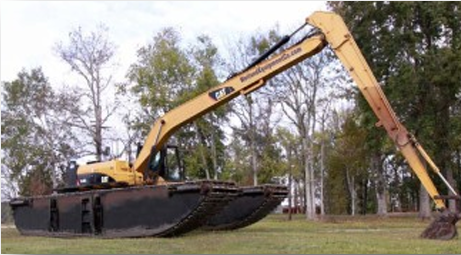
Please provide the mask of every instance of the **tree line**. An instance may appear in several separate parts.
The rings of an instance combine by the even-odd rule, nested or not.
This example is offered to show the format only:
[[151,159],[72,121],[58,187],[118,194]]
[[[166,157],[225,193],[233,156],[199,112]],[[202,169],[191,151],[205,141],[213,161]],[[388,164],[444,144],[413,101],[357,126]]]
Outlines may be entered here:
[[[292,67],[270,80],[266,86],[251,94],[240,97],[182,128],[169,141],[180,147],[188,178],[201,178],[231,180],[241,185],[253,185],[272,182],[284,183],[291,188],[289,205],[310,219],[325,214],[384,214],[395,211],[420,211],[422,218],[429,215],[431,203],[427,194],[383,130],[375,128],[376,119],[366,102],[331,51],[326,50]],[[15,80],[2,82],[2,198],[47,194],[64,183],[66,166],[69,161],[93,153],[96,161],[121,157],[133,161],[138,141],[142,142],[156,119],[182,103],[219,84],[232,74],[241,70],[283,37],[278,27],[244,36],[226,48],[218,48],[208,35],[200,35],[186,46],[179,32],[171,27],[161,29],[150,42],[138,49],[137,59],[126,72],[126,80],[114,81],[110,72],[116,50],[107,27],[89,33],[82,28],[74,29],[65,40],[55,43],[54,52],[78,79],[78,83],[59,86],[50,83],[40,67],[30,70],[21,70]],[[461,186],[461,73],[461,21],[460,4],[455,2],[329,2],[328,6],[343,17],[401,121],[416,135],[455,188]],[[106,149],[112,140],[122,144],[118,151]],[[433,179],[441,193],[449,193],[434,175]],[[107,129],[108,125],[117,125],[117,130]],[[114,124],[114,116],[120,117]]]

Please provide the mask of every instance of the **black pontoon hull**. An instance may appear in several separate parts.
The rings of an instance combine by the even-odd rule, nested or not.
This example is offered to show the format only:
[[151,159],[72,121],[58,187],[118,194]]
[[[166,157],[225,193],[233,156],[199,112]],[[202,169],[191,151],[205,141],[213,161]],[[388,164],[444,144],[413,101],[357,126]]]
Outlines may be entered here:
[[265,185],[241,187],[238,197],[229,203],[220,213],[216,214],[208,220],[206,224],[203,228],[207,230],[232,230],[242,228],[250,225],[264,218],[276,208],[288,195],[288,191],[287,186],[266,184]]
[[213,181],[197,181],[180,184],[143,186],[67,193],[40,197],[18,198],[10,202],[13,209],[16,227],[24,235],[33,235],[67,237],[82,236],[97,236],[110,238],[123,237],[159,236],[163,237],[180,235],[200,227],[205,224],[206,220],[223,209],[226,205],[236,197],[238,189],[233,183]]

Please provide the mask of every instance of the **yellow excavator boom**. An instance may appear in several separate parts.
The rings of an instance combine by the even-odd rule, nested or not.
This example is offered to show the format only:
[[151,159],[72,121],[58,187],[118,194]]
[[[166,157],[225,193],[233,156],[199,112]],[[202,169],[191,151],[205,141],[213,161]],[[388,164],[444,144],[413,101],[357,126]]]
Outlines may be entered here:
[[169,111],[155,122],[133,166],[133,172],[143,172],[147,171],[149,160],[155,153],[161,150],[173,132],[182,126],[226,103],[238,96],[250,93],[263,86],[267,80],[290,67],[318,53],[328,44],[347,70],[374,112],[378,119],[376,126],[384,128],[406,159],[414,172],[420,180],[439,209],[445,209],[445,205],[427,172],[421,159],[422,156],[454,193],[453,189],[441,174],[439,170],[421,146],[399,121],[366,61],[343,20],[339,15],[329,12],[316,12],[306,19],[306,23],[311,25],[320,30],[321,33],[317,33],[274,56],[253,66],[236,75],[222,84]]
[[247,94],[252,92],[263,86],[267,80],[279,73],[322,50],[325,45],[325,41],[322,35],[317,35],[308,39],[297,45],[292,46],[281,53],[237,75],[220,85],[198,96],[168,112],[155,122],[146,139],[143,147],[134,163],[133,168],[138,171],[143,172],[148,166],[148,162],[153,149],[158,152],[167,141],[173,132],[184,125],[228,102],[238,96]]

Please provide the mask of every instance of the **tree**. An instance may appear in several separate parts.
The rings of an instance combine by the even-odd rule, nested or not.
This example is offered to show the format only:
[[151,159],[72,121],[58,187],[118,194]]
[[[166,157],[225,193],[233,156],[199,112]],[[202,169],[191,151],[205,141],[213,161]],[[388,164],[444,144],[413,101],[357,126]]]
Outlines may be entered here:
[[[133,128],[145,136],[149,130],[154,120],[174,108],[209,89],[219,84],[215,70],[222,64],[216,48],[209,37],[202,35],[197,38],[197,43],[185,49],[181,46],[181,38],[179,33],[171,28],[165,28],[153,38],[152,43],[138,50],[138,61],[131,65],[128,76],[132,84],[124,88],[131,92],[133,96],[139,98],[140,111],[137,113]],[[174,134],[171,143],[175,143],[188,153],[183,154],[188,170],[188,175],[192,177],[207,178],[213,178],[217,179],[224,166],[224,152],[222,124],[226,118],[226,107],[222,107],[190,124],[183,127]]]
[[299,156],[301,146],[299,137],[298,137],[285,128],[279,127],[277,130],[276,137],[281,148],[281,149],[285,151],[285,155],[286,161],[285,166],[281,166],[282,169],[286,169],[287,180],[288,179],[287,183],[289,191],[288,196],[288,219],[291,220],[293,212],[299,212],[298,209],[300,205],[298,197],[299,184],[303,182],[303,177],[301,169],[302,167],[299,160]]
[[244,185],[251,185],[253,182],[253,177],[251,173],[251,167],[248,163],[250,154],[249,149],[244,143],[238,136],[234,136],[227,147],[226,154],[226,170],[223,176],[223,180],[231,180],[239,184]]
[[338,73],[330,70],[335,70],[332,55],[327,52],[322,52],[317,55],[297,65],[286,71],[276,78],[277,82],[283,84],[279,93],[282,106],[282,110],[287,117],[296,128],[298,134],[302,140],[302,146],[305,174],[306,202],[306,215],[307,219],[314,219],[315,215],[315,182],[316,184],[314,169],[314,135],[317,123],[317,118],[320,112],[327,110],[321,107],[331,95],[327,91],[327,86],[332,86],[334,82],[338,77]]
[[[3,189],[17,189],[18,195],[42,195],[51,193],[52,189],[62,184],[62,177],[66,163],[76,153],[74,148],[78,146],[78,142],[70,125],[71,116],[68,110],[73,107],[75,99],[71,93],[65,92],[56,92],[51,86],[40,68],[36,68],[28,72],[24,70],[18,73],[18,78],[11,82],[3,82],[2,103],[2,177],[8,180],[6,187],[2,185],[2,194],[8,194],[8,190]],[[15,191],[9,195],[16,195]]]
[[[208,174],[207,178],[210,178],[210,172],[213,172],[213,178],[217,180],[219,176],[222,172],[224,167],[224,153],[225,147],[223,143],[224,137],[223,126],[226,121],[229,110],[229,106],[222,106],[202,117],[202,119],[195,122],[197,132],[200,136],[201,143],[199,144],[203,167],[211,170],[205,171]],[[200,93],[216,86],[220,83],[217,76],[216,71],[220,69],[223,64],[223,60],[219,56],[217,48],[208,36],[202,35],[197,38],[197,44],[193,46],[189,53],[196,70],[195,77],[196,91],[190,96],[196,96]],[[207,158],[211,160],[211,164],[207,163]]]
[[323,112],[319,114],[318,121],[320,125],[320,130],[316,133],[319,133],[315,136],[316,144],[319,144],[318,153],[315,153],[319,156],[317,160],[319,165],[319,189],[320,213],[322,216],[325,215],[325,177],[327,173],[327,161],[332,138],[332,128],[327,128],[328,122],[331,118],[333,112],[332,111],[331,103],[335,98],[334,94],[330,94],[331,98],[327,99],[325,104],[323,106]]
[[107,37],[108,28],[101,24],[97,31],[86,34],[80,27],[69,33],[69,41],[66,43],[60,42],[56,44],[55,51],[63,61],[67,63],[76,74],[81,78],[84,85],[80,85],[79,99],[76,103],[81,107],[73,112],[74,116],[73,125],[79,128],[91,138],[94,149],[94,153],[98,162],[102,159],[103,151],[103,130],[109,119],[114,113],[117,107],[117,102],[110,103],[103,100],[116,92],[111,90],[113,86],[112,76],[107,74],[107,70],[111,65],[111,61],[115,52],[115,46]]
[[[347,114],[339,132],[335,134],[335,144],[329,160],[329,173],[327,181],[330,185],[329,190],[330,194],[329,201],[331,201],[329,206],[333,213],[344,213],[346,208],[340,208],[339,206],[344,199],[344,194],[348,194],[347,199],[349,202],[348,210],[353,216],[359,212],[358,204],[359,206],[359,189],[364,187],[359,184],[368,181],[368,171],[367,158],[369,158],[367,151],[364,147],[366,136],[366,132],[358,126],[358,119],[351,113]],[[366,199],[362,199],[362,204],[367,204]],[[331,203],[337,203],[334,207]],[[343,194],[336,197],[334,197],[339,194]]]
[[[244,141],[249,153],[247,158],[248,170],[252,180],[252,184],[256,185],[262,181],[266,181],[277,172],[277,160],[281,155],[276,146],[274,136],[274,127],[280,119],[275,110],[276,99],[274,101],[276,87],[271,79],[266,86],[255,92],[244,97],[238,98],[232,103],[232,114],[239,120],[238,124],[232,126],[234,136],[240,137]],[[239,39],[237,44],[230,49],[231,54],[231,59],[229,67],[230,73],[236,74],[246,69],[251,62],[265,52],[281,38],[278,33],[276,28],[270,30],[266,33],[256,33],[248,37]]]

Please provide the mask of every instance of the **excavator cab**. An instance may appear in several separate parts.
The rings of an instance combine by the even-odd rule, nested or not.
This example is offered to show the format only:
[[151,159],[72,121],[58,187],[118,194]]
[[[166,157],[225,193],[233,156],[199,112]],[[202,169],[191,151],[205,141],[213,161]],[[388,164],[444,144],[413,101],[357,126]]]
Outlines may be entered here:
[[166,145],[159,151],[154,153],[151,157],[149,164],[149,170],[151,174],[155,174],[161,177],[168,182],[179,182],[185,180],[185,170],[181,160],[181,157],[178,146],[174,145]]
[[163,182],[180,182],[185,180],[185,172],[181,159],[179,152],[178,146],[174,145],[166,144],[160,151],[156,151],[154,147],[152,148],[147,170],[144,173],[145,180],[149,180],[155,183],[160,179],[162,183]]
[[164,155],[163,165],[164,163],[163,170],[160,175],[166,180],[173,182],[185,181],[186,177],[185,168],[181,159],[181,155],[178,146],[174,145],[167,145],[163,151]]

